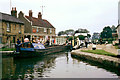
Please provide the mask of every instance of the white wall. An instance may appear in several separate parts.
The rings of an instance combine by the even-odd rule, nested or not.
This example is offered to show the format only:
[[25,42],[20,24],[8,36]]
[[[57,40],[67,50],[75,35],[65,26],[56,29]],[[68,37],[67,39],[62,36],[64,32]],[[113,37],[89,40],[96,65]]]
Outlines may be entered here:
[[120,24],[120,0],[119,0],[118,5],[118,24]]
[[58,45],[62,45],[66,43],[66,38],[61,36],[57,37],[56,38],[56,44]]

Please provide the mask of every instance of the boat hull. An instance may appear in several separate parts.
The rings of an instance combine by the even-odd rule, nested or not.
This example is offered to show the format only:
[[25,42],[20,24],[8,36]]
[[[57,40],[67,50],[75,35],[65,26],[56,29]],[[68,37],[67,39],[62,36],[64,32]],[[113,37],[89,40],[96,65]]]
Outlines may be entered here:
[[20,52],[18,53],[14,53],[14,57],[17,58],[23,58],[30,57],[28,58],[33,57],[37,57],[47,55],[54,53],[58,53],[63,51],[67,51],[70,50],[70,45],[65,45],[67,46],[58,46],[50,47],[45,49],[41,49],[27,50],[20,50]]

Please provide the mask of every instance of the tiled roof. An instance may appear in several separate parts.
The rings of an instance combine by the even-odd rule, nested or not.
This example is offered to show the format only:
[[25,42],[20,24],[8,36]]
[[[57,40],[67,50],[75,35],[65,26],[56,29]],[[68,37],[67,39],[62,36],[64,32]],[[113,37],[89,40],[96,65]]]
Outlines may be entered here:
[[5,13],[1,13],[0,11],[0,20],[4,21],[13,22],[17,23],[24,24],[22,21],[15,17],[11,15]]
[[24,16],[30,21],[32,21],[32,26],[36,26],[48,28],[54,28],[48,21],[44,19],[39,19],[34,17]]

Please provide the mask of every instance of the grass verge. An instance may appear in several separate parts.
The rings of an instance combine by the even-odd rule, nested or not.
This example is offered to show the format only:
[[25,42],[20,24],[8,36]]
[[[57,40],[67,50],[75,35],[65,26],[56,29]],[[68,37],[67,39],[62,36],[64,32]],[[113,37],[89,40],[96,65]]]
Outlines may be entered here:
[[115,57],[117,57],[117,55],[109,52],[107,52],[103,50],[82,50],[80,51],[85,52],[97,54],[110,56]]
[[14,48],[1,48],[0,51],[14,51],[16,49]]

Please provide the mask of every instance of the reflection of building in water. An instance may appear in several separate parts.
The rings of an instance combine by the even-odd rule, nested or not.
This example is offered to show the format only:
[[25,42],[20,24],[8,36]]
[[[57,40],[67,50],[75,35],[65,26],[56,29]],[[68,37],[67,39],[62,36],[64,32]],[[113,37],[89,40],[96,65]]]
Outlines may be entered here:
[[[33,71],[32,76],[34,76],[34,78],[44,77],[44,73],[50,71],[51,69],[51,67],[52,69],[55,64],[54,62],[56,57],[52,57],[50,58],[44,59],[43,62],[39,62],[35,65],[34,66],[34,70],[33,68],[34,72]],[[29,75],[31,75],[30,73]]]
[[38,78],[44,76],[43,72],[44,73],[46,71],[50,71],[51,67],[52,69],[55,64],[54,62],[55,62],[56,57],[53,56],[55,55],[48,55],[48,56],[36,58],[28,59],[13,59],[12,57],[10,58],[11,57],[7,58],[3,58],[3,63],[2,68],[3,66],[3,72],[2,70],[3,75],[2,78],[20,78],[18,77],[23,78]]
[[13,63],[13,58],[2,58],[2,78],[10,78],[15,75],[15,65]]

